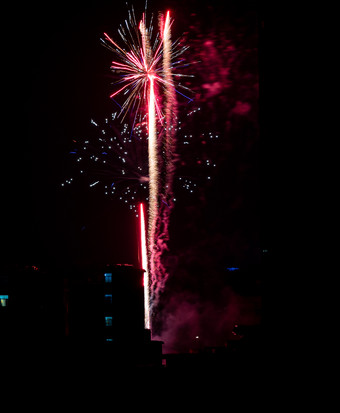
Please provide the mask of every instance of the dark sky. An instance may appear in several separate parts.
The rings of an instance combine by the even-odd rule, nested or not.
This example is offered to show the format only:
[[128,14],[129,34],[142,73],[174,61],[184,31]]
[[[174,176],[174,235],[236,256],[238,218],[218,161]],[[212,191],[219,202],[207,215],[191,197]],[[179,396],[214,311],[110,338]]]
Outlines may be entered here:
[[[64,266],[114,263],[137,263],[134,216],[117,201],[105,199],[104,194],[81,185],[62,190],[60,184],[69,168],[67,157],[72,138],[85,136],[90,118],[104,116],[114,110],[110,99],[112,76],[109,70],[112,54],[99,43],[102,32],[116,35],[118,26],[128,16],[125,1],[75,2],[27,3],[19,7],[11,6],[3,17],[6,22],[2,42],[3,60],[2,74],[3,93],[2,132],[3,202],[6,211],[3,216],[3,263]],[[196,1],[149,1],[149,9],[156,11],[172,8],[175,20],[174,29],[177,36],[184,33],[190,47],[191,57],[202,61],[192,69],[195,76],[192,86],[196,103],[202,107],[203,118],[187,127],[199,136],[201,130],[213,130],[220,134],[224,142],[212,154],[219,163],[213,182],[203,186],[198,197],[191,199],[182,194],[172,216],[170,250],[166,260],[172,268],[169,286],[177,295],[165,294],[165,305],[175,313],[175,297],[181,296],[181,303],[196,315],[201,311],[193,302],[220,303],[223,296],[232,303],[235,291],[229,289],[225,269],[232,266],[250,268],[257,267],[266,241],[261,221],[260,180],[261,158],[260,150],[261,88],[262,82],[259,60],[259,35],[262,15],[258,2],[234,1],[222,6],[220,1],[213,1],[203,6]],[[203,147],[200,141],[194,148],[199,157],[214,149]],[[209,315],[223,308],[219,304],[207,306]],[[133,2],[138,16],[145,1]],[[216,295],[215,289],[222,291],[223,295]]]

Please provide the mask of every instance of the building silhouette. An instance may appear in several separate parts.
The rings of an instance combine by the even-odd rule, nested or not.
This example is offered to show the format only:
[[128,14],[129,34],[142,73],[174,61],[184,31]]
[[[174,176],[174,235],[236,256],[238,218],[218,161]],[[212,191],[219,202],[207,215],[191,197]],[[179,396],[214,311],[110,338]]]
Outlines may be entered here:
[[[228,341],[227,346],[208,347],[200,346],[182,354],[162,354],[162,341],[152,340],[150,330],[144,328],[144,303],[143,270],[129,265],[122,264],[82,269],[66,268],[61,270],[38,268],[34,266],[15,266],[0,269],[0,339],[2,360],[6,360],[6,355],[10,354],[15,347],[15,358],[28,359],[35,365],[35,360],[43,359],[47,364],[62,358],[65,371],[73,370],[77,375],[79,371],[99,373],[106,369],[113,371],[117,368],[126,369],[130,368],[166,370],[170,373],[184,370],[189,371],[238,371],[248,364],[258,363],[261,359],[263,351],[263,333],[261,325],[234,325],[234,338]],[[244,294],[261,294],[258,283],[254,283],[250,276],[250,281],[242,283]],[[263,273],[268,273],[271,267],[264,266]],[[55,361],[55,368],[59,364]]]
[[99,365],[108,366],[158,368],[162,367],[162,342],[151,340],[150,330],[144,329],[144,304],[143,271],[130,265],[109,265],[102,268],[82,270],[70,270],[63,272],[52,270],[43,270],[34,266],[10,267],[2,270],[0,280],[0,308],[1,342],[7,349],[14,345],[21,349],[18,353],[25,354],[29,357],[39,357],[43,353],[49,352],[51,358],[58,356],[64,359],[65,363],[86,365],[95,362]]
[[162,342],[151,340],[150,331],[144,328],[144,302],[143,271],[130,265],[108,265],[88,277],[68,280],[65,290],[65,334],[67,341],[75,354],[79,348],[86,349],[100,349],[101,355],[107,362],[125,366],[162,367]]
[[15,266],[2,269],[0,279],[0,288],[1,304],[0,309],[1,337],[2,343],[17,344],[22,348],[55,344],[62,342],[64,333],[63,310],[63,287],[62,278],[54,271],[50,271],[42,270],[34,266],[29,265],[27,266]]

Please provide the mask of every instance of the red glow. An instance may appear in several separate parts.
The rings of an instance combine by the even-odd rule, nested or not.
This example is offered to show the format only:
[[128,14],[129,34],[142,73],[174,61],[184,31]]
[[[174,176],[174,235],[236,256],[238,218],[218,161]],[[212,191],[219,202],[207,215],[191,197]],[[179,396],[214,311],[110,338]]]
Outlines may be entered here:
[[140,203],[140,237],[141,259],[141,265],[144,272],[143,282],[144,288],[144,320],[145,328],[150,328],[149,302],[149,285],[148,264],[147,251],[146,238],[145,219],[144,208],[143,203]]
[[146,246],[145,225],[145,220],[144,207],[142,202],[140,205],[140,233],[141,239],[140,237],[141,255],[141,261],[142,269],[146,271],[147,271],[147,251]]

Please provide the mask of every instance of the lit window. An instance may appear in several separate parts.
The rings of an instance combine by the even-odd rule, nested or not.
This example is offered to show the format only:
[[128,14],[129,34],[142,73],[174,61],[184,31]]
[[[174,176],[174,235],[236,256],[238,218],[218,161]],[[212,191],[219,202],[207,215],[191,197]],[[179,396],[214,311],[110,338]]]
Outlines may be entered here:
[[105,283],[112,283],[112,273],[104,273],[105,281]]
[[9,295],[0,295],[0,305],[1,307],[5,307],[7,306],[8,296]]
[[109,327],[110,326],[112,326],[112,316],[105,316],[105,325]]
[[111,304],[112,302],[112,294],[105,294],[104,299],[105,303],[107,304]]

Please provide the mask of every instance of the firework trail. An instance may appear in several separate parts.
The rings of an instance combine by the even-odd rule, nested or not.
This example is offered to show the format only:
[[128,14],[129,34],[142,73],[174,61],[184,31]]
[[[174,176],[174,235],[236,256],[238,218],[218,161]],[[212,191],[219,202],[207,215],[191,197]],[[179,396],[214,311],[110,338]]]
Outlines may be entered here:
[[[158,214],[158,188],[159,184],[158,179],[159,175],[158,164],[157,131],[156,124],[156,108],[155,85],[155,72],[152,68],[152,59],[150,49],[150,44],[148,32],[145,26],[144,14],[143,19],[140,23],[139,27],[142,37],[142,43],[145,68],[149,82],[148,111],[148,149],[149,171],[149,207],[148,234],[150,271],[152,282],[156,278],[156,264],[154,258],[155,238]],[[145,304],[145,327],[150,329],[150,316],[152,299],[149,299],[147,307]],[[149,297],[150,285],[149,275],[146,268],[144,284],[145,297]]]
[[[119,34],[127,46],[129,51],[121,47],[105,33],[104,45],[112,51],[119,57],[119,61],[113,61],[111,69],[121,75],[120,80],[116,83],[125,84],[112,94],[111,99],[122,94],[126,97],[121,107],[121,114],[130,110],[135,113],[134,124],[142,108],[148,107],[148,151],[149,175],[148,240],[148,252],[151,278],[148,282],[150,290],[150,307],[154,308],[158,301],[159,294],[164,287],[167,276],[166,271],[161,261],[161,255],[166,250],[169,237],[168,230],[170,212],[172,208],[172,187],[174,167],[174,121],[176,117],[175,108],[175,86],[173,80],[172,68],[183,66],[183,59],[178,58],[188,47],[179,48],[179,40],[172,44],[170,29],[172,23],[168,11],[165,19],[161,17],[159,21],[160,32],[152,43],[152,25],[146,26],[146,13],[144,13],[138,27],[133,9],[129,14],[129,21],[125,20],[125,27],[120,26]],[[165,129],[165,134],[158,133],[157,122]],[[179,83],[178,87],[189,89]],[[160,86],[156,92],[156,84]],[[185,75],[175,74],[180,77]]]
[[[145,71],[148,79],[148,150],[149,172],[149,201],[148,234],[150,265],[150,272],[153,279],[155,276],[155,263],[153,257],[153,253],[155,242],[155,236],[158,212],[158,188],[159,184],[158,179],[159,174],[158,167],[157,129],[156,126],[156,108],[155,85],[155,74],[152,62],[152,56],[150,48],[150,41],[145,24],[145,14],[140,23],[139,28],[142,38],[142,54]],[[145,282],[146,289],[150,287],[150,281],[148,278]]]
[[150,86],[149,109],[148,108],[149,116],[149,133],[148,144],[149,164],[149,214],[148,237],[149,244],[150,266],[150,271],[153,280],[155,277],[155,269],[154,254],[153,252],[155,244],[155,236],[158,213],[158,176],[157,147],[156,119],[154,85],[153,77],[151,75]]
[[[169,274],[163,264],[162,255],[168,248],[167,244],[169,240],[169,227],[170,213],[173,207],[173,179],[175,167],[175,144],[176,108],[176,99],[171,67],[171,27],[170,14],[168,11],[161,31],[163,40],[163,77],[165,81],[165,111],[165,130],[163,142],[161,144],[161,151],[163,158],[163,175],[162,192],[160,193],[161,201],[158,212],[154,247],[151,251],[152,275],[150,290],[151,290],[151,312],[156,307],[158,302],[160,293],[164,290],[165,284]],[[160,18],[160,26],[164,21]]]

